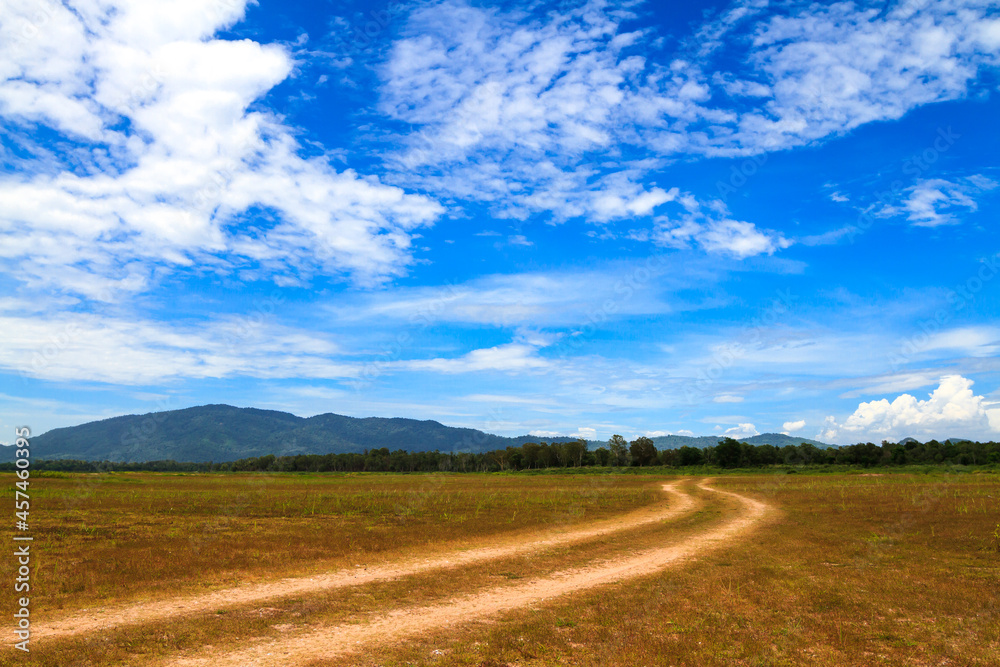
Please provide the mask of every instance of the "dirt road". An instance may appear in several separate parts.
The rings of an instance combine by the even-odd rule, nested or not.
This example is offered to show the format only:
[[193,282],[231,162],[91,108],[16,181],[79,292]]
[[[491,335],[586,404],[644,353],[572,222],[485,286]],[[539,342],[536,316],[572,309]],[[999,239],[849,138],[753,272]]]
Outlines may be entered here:
[[662,487],[670,495],[670,502],[661,503],[583,527],[506,537],[487,546],[454,552],[422,560],[401,561],[386,565],[364,566],[309,577],[289,578],[267,583],[225,589],[206,594],[124,606],[86,609],[64,618],[33,625],[33,639],[43,640],[70,636],[83,633],[92,634],[110,629],[237,607],[252,603],[274,602],[284,598],[376,582],[390,581],[410,575],[439,569],[463,567],[472,564],[518,555],[523,555],[554,547],[580,542],[676,517],[692,509],[696,502],[689,496],[676,490],[674,484],[667,484]]
[[[434,605],[393,610],[367,623],[333,626],[259,643],[249,648],[221,654],[217,648],[203,655],[172,659],[160,664],[190,667],[205,665],[273,667],[306,664],[317,659],[330,658],[357,651],[373,643],[393,641],[441,627],[489,617],[513,609],[543,602],[549,599],[660,570],[718,546],[749,530],[771,511],[770,506],[756,500],[699,484],[701,489],[737,498],[743,510],[725,524],[686,539],[681,543],[581,568],[559,572],[512,587],[493,588]],[[665,489],[679,500],[687,496],[668,484]],[[671,509],[681,511],[694,502],[688,499]]]

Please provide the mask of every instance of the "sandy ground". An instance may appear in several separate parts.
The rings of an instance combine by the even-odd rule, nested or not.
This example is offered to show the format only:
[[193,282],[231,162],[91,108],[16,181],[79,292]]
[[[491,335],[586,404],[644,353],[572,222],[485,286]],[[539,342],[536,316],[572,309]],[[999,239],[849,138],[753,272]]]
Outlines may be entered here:
[[[252,665],[262,667],[300,665],[319,659],[330,658],[362,650],[367,645],[399,640],[416,634],[473,620],[482,619],[517,608],[540,603],[550,599],[663,569],[723,544],[752,528],[773,509],[764,503],[734,493],[719,491],[700,483],[700,488],[737,498],[743,511],[720,527],[708,529],[675,545],[651,550],[582,568],[563,571],[516,586],[490,589],[434,605],[393,610],[366,623],[327,627],[260,643],[248,648],[230,652],[221,652],[215,647],[205,654],[173,659],[158,663],[190,667],[206,665],[243,667]],[[694,503],[670,484],[665,489],[681,502],[671,509],[680,511]]]
[[414,574],[439,569],[461,567],[481,562],[540,551],[548,548],[584,541],[672,518],[692,509],[695,504],[691,497],[676,490],[673,483],[663,487],[670,497],[670,502],[660,503],[616,517],[592,523],[585,527],[507,536],[489,546],[457,551],[427,559],[402,561],[381,565],[360,565],[352,569],[340,570],[316,576],[292,578],[225,589],[204,594],[122,606],[85,609],[65,618],[33,624],[33,639],[42,640],[70,636],[82,633],[93,634],[107,629],[220,610],[252,603],[272,602],[283,598],[376,582],[388,581]]

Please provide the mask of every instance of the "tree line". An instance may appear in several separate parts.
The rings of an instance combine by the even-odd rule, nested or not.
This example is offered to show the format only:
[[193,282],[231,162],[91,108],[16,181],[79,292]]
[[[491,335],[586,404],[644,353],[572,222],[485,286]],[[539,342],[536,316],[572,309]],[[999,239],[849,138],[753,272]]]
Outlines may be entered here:
[[[482,453],[460,452],[411,452],[381,448],[363,452],[319,455],[262,456],[221,463],[192,463],[169,461],[126,463],[68,460],[32,461],[32,469],[40,471],[89,472],[125,471],[202,472],[487,472],[590,467],[615,468],[660,466],[670,468],[705,466],[729,469],[780,466],[850,466],[873,467],[921,464],[988,465],[1000,463],[1000,443],[971,441],[921,442],[909,439],[902,442],[862,443],[840,447],[819,448],[809,443],[779,447],[767,444],[755,445],[728,438],[722,438],[716,446],[701,448],[686,446],[676,449],[657,450],[652,439],[643,436],[631,441],[615,434],[605,445],[591,451],[584,439],[562,443],[533,442]],[[0,464],[0,470],[14,471],[13,463]]]

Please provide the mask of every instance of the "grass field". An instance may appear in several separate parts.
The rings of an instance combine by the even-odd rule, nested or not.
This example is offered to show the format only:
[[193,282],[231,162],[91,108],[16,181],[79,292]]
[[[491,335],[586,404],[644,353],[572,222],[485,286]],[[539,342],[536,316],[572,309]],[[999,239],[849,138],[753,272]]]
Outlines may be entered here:
[[[38,585],[32,603],[39,614],[130,599],[160,598],[184,592],[269,578],[327,570],[402,552],[455,548],[501,532],[577,524],[654,502],[660,495],[645,482],[627,477],[586,478],[440,474],[395,475],[389,474],[179,474],[127,473],[102,475],[47,473],[33,483],[33,531],[38,535],[33,576]],[[0,576],[13,580],[14,562],[0,558]],[[13,507],[13,475],[3,489]]]
[[[777,511],[753,530],[689,562],[658,572],[638,572],[629,580],[398,641],[381,641],[360,654],[314,662],[325,665],[711,665],[1000,665],[1000,475],[939,474],[737,475],[716,477],[711,486],[766,502]],[[163,475],[138,473],[99,476],[67,475],[39,478],[33,486],[33,531],[38,537],[32,617],[38,624],[85,607],[188,594],[231,585],[450,552],[507,538],[578,526],[664,501],[660,475]],[[740,513],[739,503],[681,479],[678,486],[694,500],[693,508],[678,518],[565,547],[321,593],[216,610],[88,635],[40,641],[32,646],[32,665],[172,664],[173,658],[283,638],[335,624],[363,624],[392,609],[444,603],[453,596],[520,585],[526,581],[696,536]],[[0,573],[13,580],[13,559],[1,560]],[[2,664],[24,663],[4,648]]]
[[482,624],[461,634],[443,633],[403,649],[391,649],[362,661],[347,660],[322,664],[407,665],[441,664],[430,653],[443,650],[449,664],[497,667],[507,665],[1000,665],[1000,478],[996,475],[843,475],[717,478],[713,485],[763,499],[782,509],[782,518],[746,539],[691,565],[588,594],[544,609],[510,614],[500,624]]

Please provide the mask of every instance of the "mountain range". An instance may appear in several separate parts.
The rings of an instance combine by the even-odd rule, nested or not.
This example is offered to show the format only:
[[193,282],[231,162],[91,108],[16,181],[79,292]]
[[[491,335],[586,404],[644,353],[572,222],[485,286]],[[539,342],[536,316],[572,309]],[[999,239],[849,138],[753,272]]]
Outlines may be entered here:
[[[390,450],[425,451],[487,451],[522,445],[526,442],[568,442],[575,437],[499,436],[468,428],[448,427],[436,421],[399,418],[357,418],[328,413],[305,418],[284,412],[222,405],[206,405],[191,408],[138,415],[128,415],[52,430],[31,438],[31,454],[34,459],[66,459],[135,462],[166,460],[193,462],[222,462],[270,454],[285,455],[357,452],[385,447]],[[719,436],[700,437],[669,435],[653,438],[658,449],[715,446]],[[829,446],[817,441],[777,434],[763,434],[742,440],[754,444],[768,443],[778,446],[808,442],[818,447]],[[13,460],[12,448],[0,454],[0,460]],[[590,449],[599,446],[604,442],[589,442]]]

